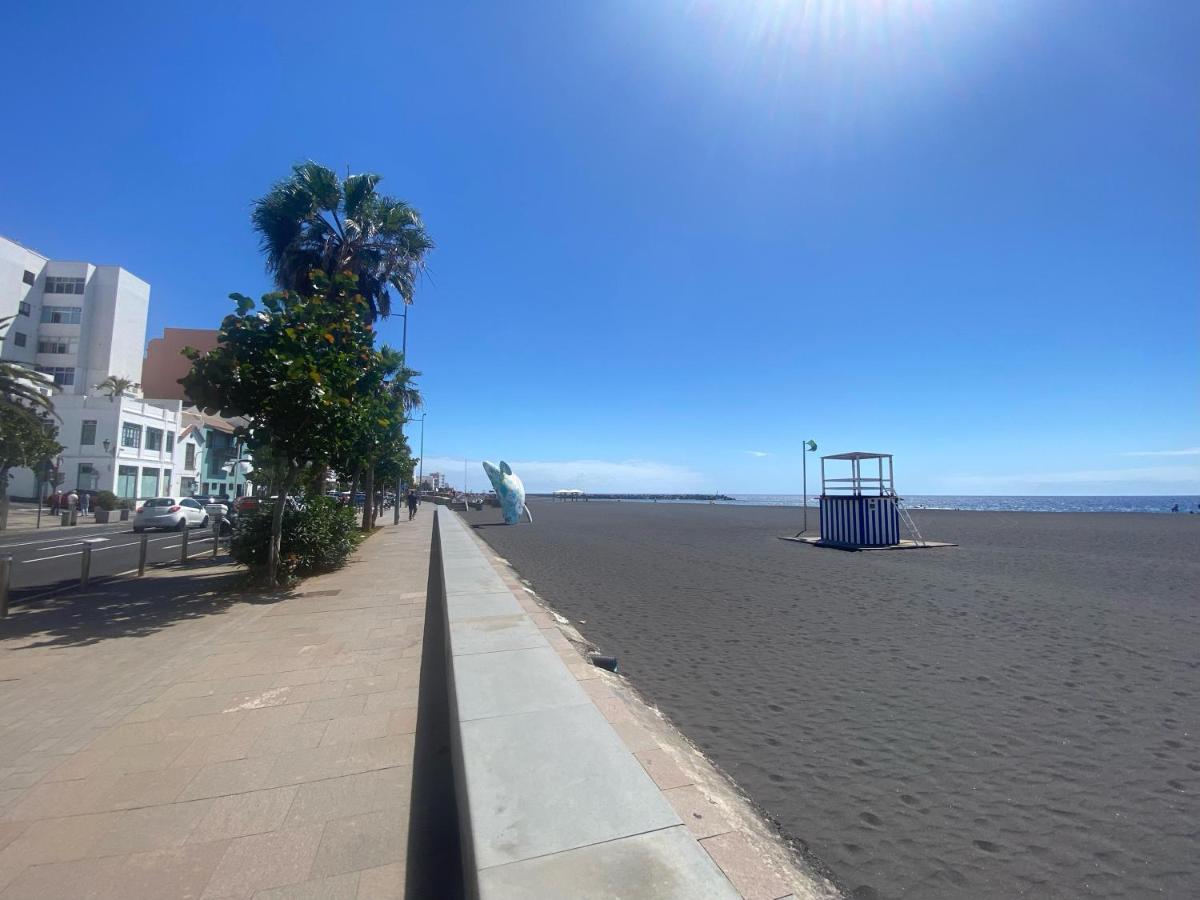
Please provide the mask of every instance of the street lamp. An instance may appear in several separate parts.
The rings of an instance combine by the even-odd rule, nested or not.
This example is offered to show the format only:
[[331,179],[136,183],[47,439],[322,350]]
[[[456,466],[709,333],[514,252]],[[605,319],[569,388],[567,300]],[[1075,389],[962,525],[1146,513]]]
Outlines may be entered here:
[[424,439],[424,424],[427,413],[423,413],[420,420],[421,424],[421,431],[419,457],[419,465],[418,492],[423,484],[423,461],[424,453],[423,449]]

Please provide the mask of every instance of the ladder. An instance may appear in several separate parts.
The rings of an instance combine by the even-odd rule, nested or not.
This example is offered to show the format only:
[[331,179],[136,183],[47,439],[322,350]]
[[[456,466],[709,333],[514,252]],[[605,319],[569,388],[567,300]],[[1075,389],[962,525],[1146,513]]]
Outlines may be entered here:
[[885,494],[896,500],[896,505],[900,518],[904,525],[914,537],[914,542],[919,546],[925,547],[926,542],[920,533],[908,510],[904,505],[903,500],[897,495],[893,489],[886,489]]

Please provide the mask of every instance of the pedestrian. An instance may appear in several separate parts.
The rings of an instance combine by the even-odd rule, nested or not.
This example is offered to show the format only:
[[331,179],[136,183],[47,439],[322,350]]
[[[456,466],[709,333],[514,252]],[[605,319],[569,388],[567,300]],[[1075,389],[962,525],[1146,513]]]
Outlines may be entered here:
[[82,515],[86,515],[89,513],[90,503],[90,495],[86,492],[79,495],[79,510]]
[[50,496],[50,509],[51,515],[57,515],[59,510],[60,502],[62,496],[60,492],[56,491]]
[[413,519],[416,513],[419,501],[419,496],[415,488],[410,487],[406,497],[410,521]]

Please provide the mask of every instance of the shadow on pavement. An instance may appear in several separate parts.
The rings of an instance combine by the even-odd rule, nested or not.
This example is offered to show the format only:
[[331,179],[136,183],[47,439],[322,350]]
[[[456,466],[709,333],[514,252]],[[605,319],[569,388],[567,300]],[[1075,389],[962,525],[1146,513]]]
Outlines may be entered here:
[[413,768],[407,853],[406,886],[405,896],[415,898],[438,898],[442,900],[459,900],[464,897],[462,846],[460,839],[451,730],[449,688],[447,682],[445,608],[438,523],[435,519],[430,559]]
[[70,592],[9,608],[9,616],[0,622],[0,639],[8,641],[28,639],[26,644],[6,648],[10,650],[88,645],[110,638],[148,636],[182,621],[221,612],[236,603],[272,603],[287,599],[292,592],[282,591],[273,593],[248,591],[244,571],[228,571],[228,560],[194,561],[185,569],[170,574],[136,578],[111,578],[92,582],[86,593]]

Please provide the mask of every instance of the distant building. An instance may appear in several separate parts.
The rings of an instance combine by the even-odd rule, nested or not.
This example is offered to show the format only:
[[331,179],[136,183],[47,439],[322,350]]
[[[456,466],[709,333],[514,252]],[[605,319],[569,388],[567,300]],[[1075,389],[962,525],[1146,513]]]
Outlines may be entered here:
[[422,476],[421,485],[422,489],[433,491],[441,490],[447,487],[446,477],[441,473],[437,472],[433,472]]
[[217,348],[217,330],[205,328],[163,328],[161,337],[151,337],[142,366],[142,393],[149,397],[166,397],[187,402],[184,392],[184,386],[178,382],[192,368],[192,363],[182,352],[186,346],[206,352]]
[[201,413],[196,407],[185,407],[181,416],[182,429],[180,433],[181,455],[179,461],[181,476],[179,493],[186,495],[242,496],[252,491],[253,485],[247,481],[248,455],[233,432],[240,426],[246,423],[245,419],[230,419]]
[[[249,490],[243,465],[233,464],[240,454],[232,433],[242,421],[202,415],[193,407],[185,407],[179,379],[188,369],[188,361],[177,352],[186,345],[209,350],[216,344],[216,331],[168,328],[144,353],[150,286],[119,267],[52,260],[9,239],[0,238],[0,317],[15,316],[0,348],[0,357],[34,367],[53,376],[60,389],[53,398],[62,453],[49,461],[49,479],[42,482],[42,495],[58,490],[109,490],[126,499],[185,494],[244,494]],[[30,468],[13,471],[9,495],[20,499],[37,497],[38,477]],[[143,385],[126,396],[112,397],[94,387],[112,375]]]
[[110,375],[140,382],[150,291],[150,285],[118,266],[98,266],[84,262],[52,260],[9,239],[0,237],[0,318],[14,316],[6,339],[0,346],[0,358],[30,365],[51,376],[62,391],[59,396],[84,395]]
[[142,391],[147,397],[176,399],[187,401],[179,381],[190,370],[191,362],[182,355],[182,350],[189,346],[201,351],[208,351],[216,348],[218,331],[214,329],[184,329],[167,327],[162,336],[150,340],[146,350],[142,371]]

